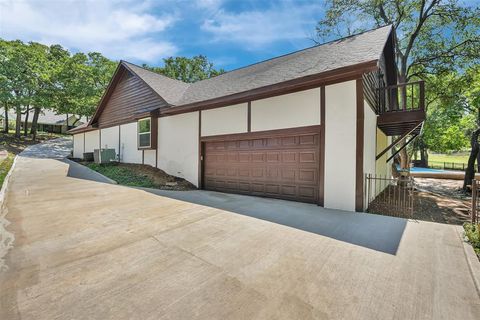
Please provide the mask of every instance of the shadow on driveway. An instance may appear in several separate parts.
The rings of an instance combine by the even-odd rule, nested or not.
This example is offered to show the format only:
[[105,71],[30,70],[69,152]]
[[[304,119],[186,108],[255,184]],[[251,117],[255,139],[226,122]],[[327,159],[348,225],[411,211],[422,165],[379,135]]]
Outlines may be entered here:
[[396,255],[407,221],[404,219],[370,214],[350,212],[323,208],[316,205],[282,200],[231,194],[203,190],[189,191],[174,191],[140,188],[145,191],[154,194],[188,202],[216,208],[256,218],[280,224],[368,248],[390,254]]
[[[145,188],[136,188],[156,195],[215,208],[260,219],[313,233],[374,250],[394,255],[396,254],[407,222],[406,219],[362,213],[357,213],[338,210],[328,209],[312,204],[281,200],[200,190],[190,191],[174,191]],[[104,183],[115,183],[110,179],[84,166],[66,159],[58,159],[69,165],[67,176],[70,177]]]

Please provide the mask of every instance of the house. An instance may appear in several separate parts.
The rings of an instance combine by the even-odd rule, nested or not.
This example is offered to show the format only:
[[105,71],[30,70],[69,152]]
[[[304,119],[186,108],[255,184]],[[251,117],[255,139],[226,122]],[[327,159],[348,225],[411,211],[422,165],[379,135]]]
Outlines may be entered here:
[[[84,117],[79,117],[75,115],[58,114],[52,110],[44,109],[39,115],[37,126],[37,131],[55,133],[67,133],[68,130],[80,126],[88,121]],[[8,114],[10,126],[14,127],[16,119],[16,113],[13,112]],[[30,128],[32,124],[33,118],[33,109],[29,114],[28,127]],[[25,118],[25,114],[21,114],[22,123],[21,127],[23,131]],[[0,122],[3,129],[3,122],[0,118]]]
[[[391,150],[401,139],[392,140],[393,136],[405,137],[419,132],[425,116],[423,108],[423,83],[397,84],[394,44],[392,27],[387,26],[303,50],[234,70],[212,78],[189,84],[162,76],[125,61],[121,61],[94,115],[88,123],[70,131],[74,137],[73,156],[80,158],[87,152],[100,148],[115,148],[121,162],[145,164],[160,168],[170,174],[184,178],[202,189],[278,198],[313,203],[329,208],[361,211],[365,209],[365,174],[389,175]],[[415,99],[404,99],[409,92],[414,92]]]

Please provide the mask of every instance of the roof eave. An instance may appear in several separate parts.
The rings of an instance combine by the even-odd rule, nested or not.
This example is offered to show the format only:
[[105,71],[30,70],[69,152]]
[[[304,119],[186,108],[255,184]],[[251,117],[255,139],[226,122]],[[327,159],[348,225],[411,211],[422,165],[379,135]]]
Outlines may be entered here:
[[212,99],[190,103],[160,110],[160,116],[164,116],[187,112],[224,106],[261,99],[281,94],[285,94],[319,86],[332,84],[362,77],[361,76],[366,73],[378,70],[378,59],[370,61],[331,70],[324,72],[266,86],[254,89]]

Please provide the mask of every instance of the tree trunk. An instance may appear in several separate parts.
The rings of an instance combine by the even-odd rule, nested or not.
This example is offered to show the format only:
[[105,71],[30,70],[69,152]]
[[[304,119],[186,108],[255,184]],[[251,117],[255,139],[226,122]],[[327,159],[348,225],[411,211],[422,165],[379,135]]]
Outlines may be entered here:
[[34,110],[33,120],[32,121],[31,131],[30,133],[34,136],[32,137],[33,141],[36,141],[37,127],[38,122],[39,114],[41,110],[39,107],[35,107]]
[[463,188],[464,191],[467,191],[467,186],[472,184],[471,183],[475,176],[475,171],[474,164],[475,166],[475,161],[479,152],[479,147],[478,138],[480,134],[480,128],[479,128],[472,133],[471,142],[471,150],[467,166],[465,173]]
[[8,108],[6,104],[4,107],[5,114],[4,119],[4,125],[3,132],[8,134],[9,129],[9,125]]
[[21,134],[21,123],[22,123],[21,119],[22,111],[21,113],[21,108],[22,107],[18,106],[16,108],[16,121],[15,132],[15,136],[18,138],[20,138]]
[[479,172],[480,174],[480,151],[477,155],[476,159],[477,163],[477,172]]
[[28,122],[30,110],[30,106],[27,106],[26,112],[25,112],[24,129],[24,136],[27,136],[28,134]]
[[423,167],[428,167],[428,153],[424,145],[422,145],[420,149],[420,153],[421,161]]

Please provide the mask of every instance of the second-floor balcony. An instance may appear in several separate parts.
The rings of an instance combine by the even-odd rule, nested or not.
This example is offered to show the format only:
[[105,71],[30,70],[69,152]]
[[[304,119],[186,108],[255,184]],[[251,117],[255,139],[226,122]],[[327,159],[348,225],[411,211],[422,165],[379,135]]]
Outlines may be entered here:
[[413,134],[419,133],[421,129],[421,124],[425,119],[425,89],[423,80],[415,82],[405,83],[384,87],[379,89],[379,108],[378,127],[388,136],[399,136],[409,132]]

